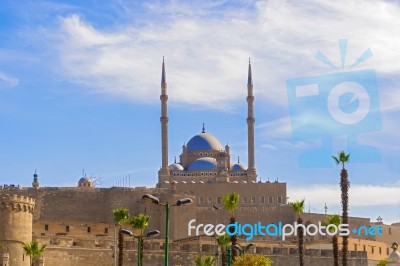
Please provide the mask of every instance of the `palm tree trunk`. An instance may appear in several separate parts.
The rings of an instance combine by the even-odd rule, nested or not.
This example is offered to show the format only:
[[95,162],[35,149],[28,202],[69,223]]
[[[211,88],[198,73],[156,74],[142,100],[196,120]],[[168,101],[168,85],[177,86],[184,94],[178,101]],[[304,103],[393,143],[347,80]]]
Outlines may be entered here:
[[[233,246],[237,244],[237,236],[236,234],[231,236],[231,245]],[[234,261],[236,256],[238,256],[238,251],[236,249],[232,249],[232,261]],[[230,219],[230,224],[234,224],[236,221],[235,217],[233,215]],[[231,233],[233,233],[235,229],[231,227],[230,230]]]
[[122,230],[120,227],[119,231],[118,240],[118,247],[119,251],[118,258],[118,266],[123,266],[123,257],[124,241],[124,237],[121,231]]
[[333,251],[334,262],[334,266],[339,266],[339,259],[338,242],[338,238],[335,234],[332,239]]
[[[348,179],[348,175],[347,171],[344,167],[341,171],[341,178],[340,182],[341,192],[342,214],[342,220],[343,224],[348,224],[348,192],[350,184]],[[347,266],[348,264],[348,236],[343,236],[342,255],[342,264],[343,266]]]
[[226,255],[226,249],[225,247],[221,247],[221,256],[222,266],[226,266],[227,261],[225,260],[227,260]]
[[142,236],[140,236],[141,240],[140,238],[140,265],[143,265],[143,258],[144,242],[144,237]]
[[[304,231],[302,227],[298,227],[297,230],[298,240],[299,258],[299,264],[300,266],[304,266]],[[302,218],[299,215],[297,222],[298,224],[302,224],[303,222]]]

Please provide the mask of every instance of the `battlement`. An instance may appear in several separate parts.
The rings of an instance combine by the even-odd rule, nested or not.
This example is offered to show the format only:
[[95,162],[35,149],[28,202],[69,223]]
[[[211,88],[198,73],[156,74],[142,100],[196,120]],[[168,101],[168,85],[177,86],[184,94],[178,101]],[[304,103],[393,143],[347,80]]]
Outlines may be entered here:
[[7,195],[0,195],[0,210],[10,210],[14,211],[16,210],[26,212],[33,213],[35,204],[35,199],[25,196],[10,194],[5,194]]

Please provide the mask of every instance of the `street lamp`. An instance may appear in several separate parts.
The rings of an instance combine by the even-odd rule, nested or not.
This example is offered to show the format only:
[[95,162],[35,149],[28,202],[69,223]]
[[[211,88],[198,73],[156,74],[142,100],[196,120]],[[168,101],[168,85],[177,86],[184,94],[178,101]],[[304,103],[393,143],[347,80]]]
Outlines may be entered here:
[[[122,228],[121,233],[126,235],[133,236],[133,237],[138,239],[138,246],[137,265],[140,266],[141,266],[141,251],[140,253],[141,245],[141,236],[136,236],[129,230],[123,229]],[[147,237],[156,236],[160,234],[160,231],[158,230],[152,230],[154,231],[150,231],[146,234],[147,235],[142,237]]]
[[165,206],[166,216],[165,244],[165,248],[164,265],[168,266],[168,258],[169,238],[169,208],[175,206],[179,206],[188,205],[194,202],[191,198],[185,198],[178,200],[175,204],[171,205],[170,206],[168,202],[162,204],[158,198],[150,194],[146,194],[141,197],[145,201],[151,202],[151,203],[163,206]]

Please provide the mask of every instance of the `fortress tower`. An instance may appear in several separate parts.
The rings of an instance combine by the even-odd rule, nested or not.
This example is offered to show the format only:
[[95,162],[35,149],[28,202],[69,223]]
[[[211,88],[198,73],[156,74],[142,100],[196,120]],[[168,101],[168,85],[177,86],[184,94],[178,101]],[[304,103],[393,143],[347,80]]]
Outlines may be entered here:
[[[33,198],[14,195],[0,195],[0,242],[3,246],[3,247],[0,253],[9,254],[9,266],[29,266],[30,260],[24,253],[23,246],[24,243],[32,241],[32,215],[34,210],[35,202]],[[7,265],[5,261],[2,265]]]

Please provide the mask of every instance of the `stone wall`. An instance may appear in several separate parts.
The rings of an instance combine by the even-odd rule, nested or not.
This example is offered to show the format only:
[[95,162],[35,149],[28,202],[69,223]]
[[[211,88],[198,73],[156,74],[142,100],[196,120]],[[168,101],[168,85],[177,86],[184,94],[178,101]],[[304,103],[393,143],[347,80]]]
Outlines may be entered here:
[[[113,265],[113,253],[112,249],[84,249],[77,247],[73,248],[59,247],[48,247],[45,253],[46,262],[45,266],[109,266]],[[194,266],[194,260],[197,255],[213,255],[215,248],[211,245],[193,245],[189,244],[181,245],[170,244],[169,265]],[[272,259],[274,266],[298,266],[298,256],[295,250],[275,248],[269,250],[265,249],[265,255]],[[150,243],[146,245],[144,252],[143,265],[160,266],[164,266],[164,254],[163,245]],[[333,265],[333,260],[331,252],[324,250],[307,250],[305,258],[305,265],[310,266]],[[367,260],[365,252],[353,252],[349,260],[349,266],[365,266],[376,265],[376,262]],[[135,265],[137,260],[137,244],[131,244],[126,246],[124,253],[124,265]],[[197,251],[202,249],[202,252]]]

